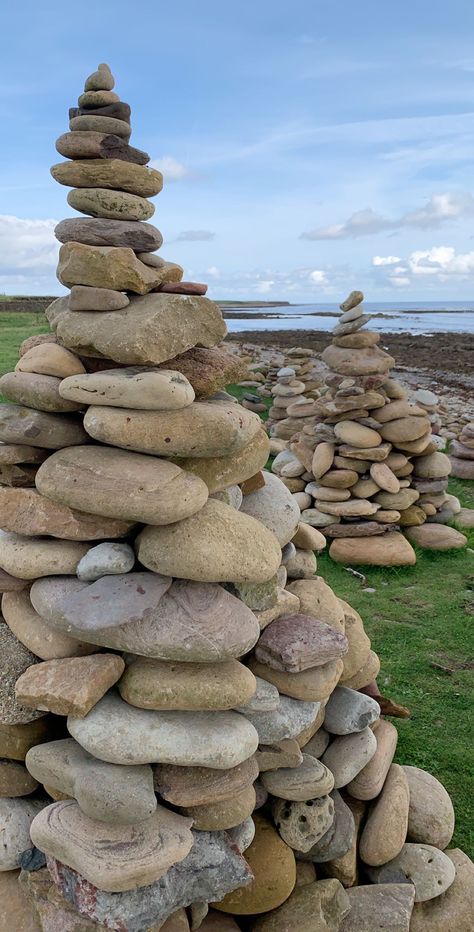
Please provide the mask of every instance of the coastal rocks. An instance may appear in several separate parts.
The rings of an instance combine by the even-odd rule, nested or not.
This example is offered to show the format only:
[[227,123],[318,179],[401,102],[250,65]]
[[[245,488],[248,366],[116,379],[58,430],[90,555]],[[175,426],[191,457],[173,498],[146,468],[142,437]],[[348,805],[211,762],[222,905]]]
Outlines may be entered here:
[[[194,829],[206,831],[230,830],[240,826],[250,818],[257,805],[256,792],[253,786],[248,786],[231,798],[218,802],[214,801],[210,804],[186,807],[182,811],[193,820]],[[251,834],[254,834],[254,826]]]
[[71,735],[90,753],[102,760],[119,764],[142,764],[156,761],[184,766],[199,766],[227,769],[241,763],[254,753],[258,744],[257,734],[252,724],[237,713],[230,712],[161,712],[138,709],[129,705],[113,694],[108,694],[82,719],[68,717],[68,729]]
[[129,306],[123,310],[110,312],[84,312],[80,314],[65,309],[57,324],[57,337],[62,344],[82,356],[104,357],[128,365],[156,365],[172,358],[199,344],[205,347],[213,347],[223,339],[227,331],[225,324],[216,306],[208,298],[155,293],[131,299]]
[[358,349],[348,349],[338,346],[331,345],[323,351],[322,358],[329,368],[344,376],[367,376],[386,373],[395,365],[395,359],[375,346]]
[[207,501],[208,491],[203,481],[197,477],[185,472],[171,462],[153,457],[105,446],[80,446],[60,450],[45,461],[35,477],[38,491],[47,498],[73,509],[111,518],[117,518],[154,524],[164,524],[178,521],[198,511]]
[[269,438],[261,428],[246,447],[239,452],[229,456],[199,458],[193,457],[175,458],[175,462],[185,471],[197,476],[203,480],[208,488],[210,494],[222,491],[236,484],[240,484],[253,477],[266,464],[269,454]]
[[417,767],[405,765],[403,769],[407,779],[409,788],[408,837],[409,841],[428,844],[444,850],[451,840],[454,830],[454,812],[451,800],[443,785],[431,774]]
[[91,755],[72,739],[68,738],[39,745],[30,749],[26,756],[26,765],[29,771],[39,782],[54,787],[62,793],[76,799],[82,811],[91,819],[120,825],[141,822],[149,818],[156,809],[157,803],[153,788],[153,774],[149,765],[121,766],[101,761]]
[[265,745],[277,743],[288,738],[298,738],[307,729],[311,729],[317,720],[320,709],[320,702],[304,702],[292,699],[282,695],[277,709],[266,712],[245,712],[245,718],[252,723],[258,733],[259,743]]
[[180,409],[192,403],[195,396],[194,391],[187,378],[177,371],[161,369],[145,369],[138,367],[125,367],[120,369],[103,370],[99,372],[76,376],[72,375],[61,383],[59,390],[61,396],[88,405],[97,405],[127,408],[170,411]]
[[253,439],[260,429],[260,420],[256,414],[245,411],[234,404],[197,402],[175,411],[142,411],[125,408],[114,408],[91,405],[84,418],[85,429],[94,439],[104,443],[158,456],[199,457],[231,455],[240,451]]
[[33,347],[21,356],[15,367],[15,372],[35,373],[62,379],[84,373],[85,369],[81,362],[75,355],[65,348],[53,343],[44,343]]
[[143,887],[159,879],[174,864],[184,859],[192,847],[193,837],[190,831],[191,820],[158,806],[152,816],[145,821],[129,826],[114,826],[110,823],[96,822],[84,814],[74,800],[66,800],[49,805],[34,819],[30,830],[33,843],[51,857],[57,857],[107,892],[119,892]]
[[[120,310],[129,305],[130,299],[120,291],[115,290],[102,287],[96,287],[81,284],[73,286],[70,292],[68,304],[69,311],[101,311]],[[77,373],[67,373],[68,377]]]
[[253,517],[241,513],[217,500],[209,500],[195,516],[166,527],[148,527],[139,535],[138,556],[143,565],[154,572],[199,581],[264,582],[276,573],[280,563],[281,553],[277,538]]
[[214,909],[235,915],[248,915],[264,913],[281,905],[291,893],[295,885],[296,877],[295,855],[279,836],[271,824],[261,817],[255,816],[256,831],[255,838],[245,853],[245,858],[253,874],[253,880],[246,886],[228,894],[222,901],[212,904]]
[[352,847],[355,834],[355,823],[353,814],[337,790],[333,790],[330,797],[334,804],[333,817],[331,825],[325,833],[309,850],[305,855],[305,859],[310,860],[317,864],[331,862],[344,856]]
[[17,679],[15,689],[16,700],[29,708],[53,712],[57,715],[73,715],[80,718],[85,716],[114,683],[119,679],[125,668],[125,663],[121,658],[111,654],[98,654],[93,656],[77,658],[68,658],[47,661],[30,667]]
[[372,800],[379,796],[381,792],[396,750],[398,733],[394,725],[385,719],[381,719],[374,733],[376,746],[375,750],[370,759],[350,783],[347,789],[351,796],[361,800]]

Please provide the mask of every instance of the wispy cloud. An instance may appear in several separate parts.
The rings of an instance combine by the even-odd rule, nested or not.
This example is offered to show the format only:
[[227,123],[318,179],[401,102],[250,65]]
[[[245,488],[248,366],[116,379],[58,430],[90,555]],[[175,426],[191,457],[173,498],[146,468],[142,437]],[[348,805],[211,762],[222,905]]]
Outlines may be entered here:
[[434,229],[454,220],[474,216],[474,197],[468,192],[433,194],[423,207],[404,213],[400,217],[391,219],[375,212],[371,207],[354,212],[346,221],[303,232],[299,238],[307,240],[339,240],[373,235],[387,231],[398,230],[405,228]]
[[162,157],[151,161],[150,166],[161,171],[166,182],[176,182],[188,178],[193,177],[193,172],[186,165],[169,155],[166,155]]
[[180,232],[176,238],[177,241],[186,242],[203,242],[213,240],[215,237],[215,233],[208,230],[202,229],[200,230],[189,230]]

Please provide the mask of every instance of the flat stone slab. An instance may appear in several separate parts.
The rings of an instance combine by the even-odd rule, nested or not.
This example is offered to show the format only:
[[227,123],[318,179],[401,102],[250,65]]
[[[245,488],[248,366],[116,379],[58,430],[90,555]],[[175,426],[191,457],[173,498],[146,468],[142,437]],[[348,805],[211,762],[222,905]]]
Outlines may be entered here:
[[407,932],[411,929],[410,920],[413,908],[414,892],[412,885],[405,883],[390,883],[378,886],[370,885],[353,886],[346,891],[350,906],[350,911],[340,926],[340,932],[366,932],[376,916],[377,927],[383,932]]
[[342,658],[348,649],[348,641],[344,634],[316,618],[305,614],[281,616],[266,627],[255,649],[255,657],[261,662],[277,670],[292,673],[297,673]]
[[98,539],[123,537],[134,527],[133,522],[112,518],[102,517],[79,511],[45,497],[35,489],[23,488],[6,488],[0,486],[0,525],[2,529],[26,536],[50,536],[66,540],[87,541]]
[[90,753],[102,760],[120,764],[138,764],[156,762],[176,764],[184,766],[200,766],[227,769],[243,762],[256,751],[258,744],[258,735],[252,723],[236,712],[161,712],[138,709],[130,706],[113,693],[109,693],[82,719],[68,717],[68,731]]
[[177,371],[164,369],[149,369],[138,367],[125,367],[120,369],[111,369],[83,375],[74,375],[62,381],[59,390],[62,397],[88,405],[94,405],[153,410],[179,410],[194,402],[195,393],[187,378]]
[[[113,614],[108,616],[102,603],[101,610],[105,616],[102,620],[89,602],[90,617],[89,627],[78,628],[88,622],[86,617],[76,616],[76,624],[70,612],[70,601],[84,593],[80,604],[83,611],[87,604],[89,585],[74,578],[37,580],[31,588],[32,603],[43,619],[61,631],[68,631],[80,640],[146,657],[155,657],[162,660],[206,662],[230,660],[244,655],[256,644],[260,631],[255,615],[237,598],[218,585],[176,579],[161,598],[156,597],[165,578],[151,573],[126,574],[125,580],[132,576],[142,576],[150,579],[150,589],[154,587],[155,597],[143,610],[138,603],[138,595],[145,597],[144,593],[138,593],[131,606],[115,601],[106,607]],[[104,624],[108,617],[115,621],[114,627],[94,628],[96,622]],[[99,592],[120,592],[123,598],[127,589],[100,588]],[[103,577],[114,582],[119,577]],[[140,583],[141,587],[148,591],[148,581],[146,586]]]
[[[63,243],[70,241],[83,243],[91,245],[107,245],[132,248],[135,252],[159,249],[163,241],[163,237],[159,230],[150,223],[99,218],[74,217],[63,220],[56,226],[54,231],[57,239]],[[66,134],[61,138],[70,137],[75,144],[79,137],[75,134]],[[103,135],[94,133],[87,136]]]
[[114,932],[141,932],[154,923],[162,923],[179,908],[201,901],[209,902],[222,897],[227,893],[250,883],[252,879],[252,873],[243,857],[239,854],[225,832],[193,832],[194,842],[190,852],[185,859],[171,867],[166,874],[153,884],[139,889],[116,894],[103,892],[75,871],[52,858],[48,858],[48,867],[54,881],[67,900],[73,904],[80,914],[99,923],[107,921],[107,927]]
[[144,887],[162,877],[172,865],[185,859],[193,844],[193,836],[190,830],[191,820],[159,806],[148,820],[128,826],[93,821],[82,812],[75,800],[63,800],[46,807],[33,820],[30,830],[32,842],[41,850],[51,857],[60,857],[89,881],[99,885],[99,889],[108,892],[120,892]]
[[26,765],[30,773],[40,782],[76,799],[82,811],[91,819],[121,825],[144,821],[152,815],[156,808],[157,802],[153,787],[153,771],[148,765],[127,766],[107,763],[92,756],[71,738],[39,744],[30,749],[26,756]]
[[73,715],[80,718],[85,716],[90,710],[117,681],[125,669],[125,663],[123,659],[113,654],[98,654],[85,657],[66,658],[51,660],[31,666],[16,680],[15,693],[17,700],[27,707],[60,715]]
[[30,446],[55,450],[65,447],[88,442],[88,436],[82,425],[82,419],[68,415],[53,414],[14,404],[2,404],[0,408],[0,442],[11,444],[24,444]]

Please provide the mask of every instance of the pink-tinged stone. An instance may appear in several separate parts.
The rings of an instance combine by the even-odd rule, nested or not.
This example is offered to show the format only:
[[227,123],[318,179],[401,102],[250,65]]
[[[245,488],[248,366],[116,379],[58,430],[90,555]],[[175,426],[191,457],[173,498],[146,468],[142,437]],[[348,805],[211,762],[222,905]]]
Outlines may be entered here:
[[53,858],[48,857],[47,864],[53,880],[67,900],[73,904],[80,914],[98,923],[102,923],[113,932],[141,932],[156,923],[158,927],[178,909],[200,901],[210,902],[217,900],[233,890],[249,884],[253,878],[251,870],[227,834],[223,832],[193,832],[194,844],[186,858],[173,866],[158,881],[140,889],[117,893],[103,892],[74,870]]
[[280,617],[266,627],[255,649],[255,655],[258,660],[274,669],[291,673],[297,673],[341,658],[348,651],[348,642],[345,636],[333,627],[309,615],[295,614]]
[[120,677],[125,669],[125,663],[122,658],[112,654],[98,654],[85,657],[73,657],[51,660],[31,666],[18,678],[15,688],[16,699],[26,707],[51,712],[58,715],[73,715],[79,718],[84,717]]
[[160,806],[149,819],[132,825],[114,825],[93,820],[83,813],[74,799],[54,803],[41,811],[31,824],[30,831],[33,844],[50,856],[60,858],[75,870],[80,870],[85,879],[97,884],[99,890],[115,893],[145,887],[162,877],[172,865],[184,859],[192,848],[193,838],[190,829],[192,820],[172,812]]
[[158,291],[175,294],[194,295],[206,295],[208,288],[207,284],[182,281],[178,283],[165,283],[159,286]]

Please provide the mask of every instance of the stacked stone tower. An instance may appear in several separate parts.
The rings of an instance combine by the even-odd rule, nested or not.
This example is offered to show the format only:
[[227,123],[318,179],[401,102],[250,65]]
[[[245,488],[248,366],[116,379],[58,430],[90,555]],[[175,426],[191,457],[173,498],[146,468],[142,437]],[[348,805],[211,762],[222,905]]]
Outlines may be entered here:
[[394,764],[397,728],[381,716],[382,700],[374,682],[380,666],[358,614],[317,576],[314,552],[326,543],[318,531],[300,523],[300,509],[281,479],[262,470],[270,444],[257,415],[231,401],[221,390],[235,374],[236,363],[216,346],[226,333],[219,309],[202,295],[203,287],[181,282],[181,269],[154,255],[162,236],[146,222],[154,210],[147,197],[161,188],[161,176],[146,167],[148,156],[128,146],[130,109],[115,96],[111,71],[104,64],[89,78],[58,149],[71,159],[53,168],[53,176],[75,186],[68,200],[87,216],[59,224],[61,281],[71,289],[47,311],[54,333],[27,341],[17,368],[0,383],[9,403],[0,408],[0,461],[8,467],[0,493],[0,584],[2,591],[0,710],[0,893],[5,929],[37,930],[143,932],[321,929],[362,932],[375,917],[380,928],[428,930],[447,910],[458,932],[467,932],[465,892],[474,882],[463,852],[444,852],[454,829],[450,797],[435,778],[421,770]]

